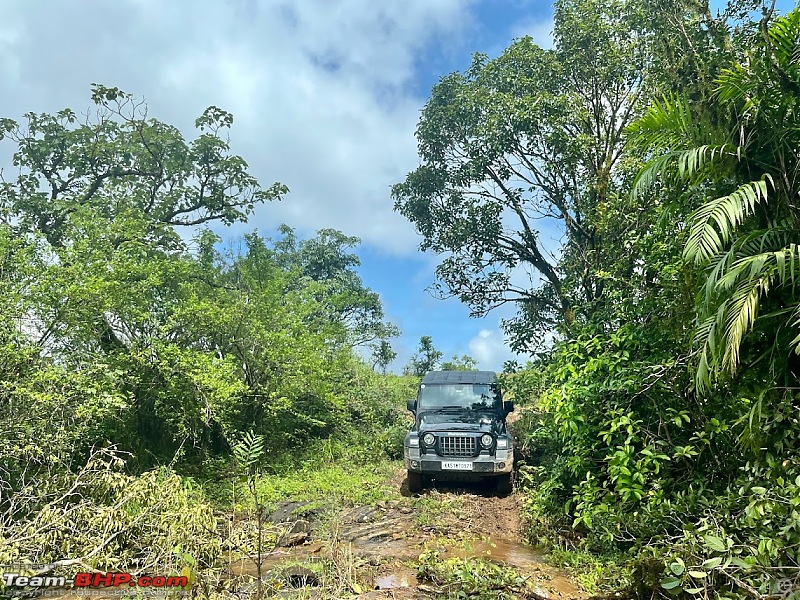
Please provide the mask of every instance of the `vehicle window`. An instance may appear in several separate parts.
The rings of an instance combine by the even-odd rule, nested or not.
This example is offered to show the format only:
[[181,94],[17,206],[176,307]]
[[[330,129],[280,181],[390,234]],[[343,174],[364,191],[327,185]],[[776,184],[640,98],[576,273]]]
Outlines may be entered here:
[[500,403],[500,397],[498,389],[494,385],[482,384],[475,384],[427,385],[423,384],[420,388],[419,405],[422,409],[431,409],[449,407],[471,408],[475,409],[486,408],[497,408]]

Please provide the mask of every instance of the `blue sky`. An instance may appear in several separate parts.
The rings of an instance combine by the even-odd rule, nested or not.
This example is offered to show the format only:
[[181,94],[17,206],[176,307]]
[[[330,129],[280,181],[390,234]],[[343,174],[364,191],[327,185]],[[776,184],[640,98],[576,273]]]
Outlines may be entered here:
[[[497,369],[512,356],[499,329],[500,313],[474,320],[457,300],[437,301],[424,291],[433,281],[436,258],[417,251],[419,240],[411,225],[393,210],[388,188],[418,165],[414,132],[418,117],[432,86],[445,74],[467,67],[474,51],[496,56],[516,37],[530,35],[541,45],[549,45],[553,11],[549,2],[534,0],[406,0],[397,3],[366,0],[89,0],[5,0],[0,28],[0,117],[19,118],[24,112],[52,112],[68,107],[80,111],[88,108],[91,82],[118,87],[147,100],[150,116],[174,124],[191,137],[194,120],[210,104],[233,112],[235,121],[230,137],[234,151],[244,157],[263,184],[282,181],[292,190],[284,201],[258,207],[248,224],[217,232],[229,239],[255,228],[268,235],[285,222],[304,238],[327,226],[361,238],[362,278],[382,296],[388,316],[404,333],[394,344],[399,355],[394,368],[407,362],[421,335],[430,335],[446,356],[468,353],[478,359],[482,368]],[[0,143],[0,167],[9,164],[11,148]]]

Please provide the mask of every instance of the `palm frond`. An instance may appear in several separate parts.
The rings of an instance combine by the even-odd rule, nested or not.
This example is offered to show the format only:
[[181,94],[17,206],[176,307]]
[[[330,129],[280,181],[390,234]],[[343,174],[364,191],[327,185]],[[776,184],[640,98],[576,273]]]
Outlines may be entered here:
[[[791,317],[791,326],[796,329],[800,331],[800,304],[798,304]],[[796,354],[800,354],[800,332],[793,340],[792,340],[790,344],[793,348]]]
[[681,151],[672,151],[656,157],[651,160],[637,173],[632,186],[631,197],[635,200],[643,193],[652,187],[659,178],[665,173],[669,172],[668,168],[671,163],[675,162],[681,153]]
[[693,143],[695,129],[688,101],[684,98],[677,96],[663,96],[661,100],[654,100],[644,115],[629,125],[626,129],[629,142],[637,146],[650,150],[660,150],[670,148],[684,148],[689,144]]
[[767,181],[772,182],[771,177],[766,173],[760,180],[746,183],[740,186],[731,194],[714,199],[701,207],[692,215],[690,233],[684,251],[684,259],[698,263],[704,263],[723,251],[723,247],[728,243],[734,231],[743,221],[746,216],[752,214],[757,204],[767,199],[768,190]]
[[704,145],[684,151],[679,155],[677,160],[679,177],[683,180],[692,181],[698,181],[715,160],[725,155],[732,156],[740,156],[737,148],[727,144],[714,146],[710,145]]
[[757,315],[760,297],[769,291],[770,283],[770,278],[761,278],[756,280],[748,279],[743,280],[736,289],[732,297],[726,313],[726,343],[722,363],[723,367],[732,373],[736,371],[739,361],[739,352],[743,337],[751,329]]
[[750,71],[741,64],[735,64],[729,68],[721,70],[720,74],[716,77],[717,90],[716,94],[720,101],[725,102],[736,102],[751,96],[756,89],[756,83]]
[[797,57],[800,56],[800,11],[794,10],[786,15],[775,20],[770,26],[768,33],[769,37],[774,49],[776,58],[784,69],[797,62]]
[[694,345],[702,345],[695,375],[695,386],[698,393],[702,394],[711,386],[712,375],[718,372],[719,356],[718,332],[722,327],[727,304],[725,301],[718,309],[716,313],[703,320],[697,327],[694,333]]

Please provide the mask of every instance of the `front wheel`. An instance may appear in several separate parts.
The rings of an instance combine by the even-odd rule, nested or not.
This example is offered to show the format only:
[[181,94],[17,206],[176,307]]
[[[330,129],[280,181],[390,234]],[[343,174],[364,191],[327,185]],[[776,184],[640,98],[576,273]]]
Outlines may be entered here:
[[508,494],[512,492],[513,488],[511,476],[511,473],[499,475],[496,480],[496,489],[498,493],[503,494]]
[[423,490],[424,486],[424,479],[422,474],[411,471],[407,471],[408,484],[409,492],[413,493],[417,493]]

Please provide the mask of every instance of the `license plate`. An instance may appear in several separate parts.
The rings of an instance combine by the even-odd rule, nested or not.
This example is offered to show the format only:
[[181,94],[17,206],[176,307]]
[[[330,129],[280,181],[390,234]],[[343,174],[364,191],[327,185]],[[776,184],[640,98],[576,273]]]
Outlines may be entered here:
[[471,462],[457,461],[443,461],[441,464],[443,470],[461,470],[470,471],[474,468]]

